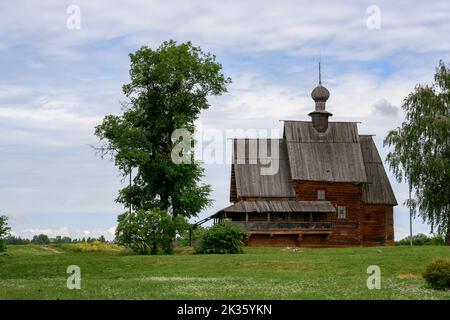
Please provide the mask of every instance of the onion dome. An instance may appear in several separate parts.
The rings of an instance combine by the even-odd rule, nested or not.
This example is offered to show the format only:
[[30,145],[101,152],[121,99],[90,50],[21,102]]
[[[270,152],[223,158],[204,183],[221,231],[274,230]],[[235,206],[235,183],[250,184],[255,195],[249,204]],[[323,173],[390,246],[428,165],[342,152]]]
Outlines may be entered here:
[[315,87],[311,93],[311,96],[314,101],[323,101],[323,102],[327,101],[330,96],[330,93],[327,88],[326,88],[320,84],[319,85]]

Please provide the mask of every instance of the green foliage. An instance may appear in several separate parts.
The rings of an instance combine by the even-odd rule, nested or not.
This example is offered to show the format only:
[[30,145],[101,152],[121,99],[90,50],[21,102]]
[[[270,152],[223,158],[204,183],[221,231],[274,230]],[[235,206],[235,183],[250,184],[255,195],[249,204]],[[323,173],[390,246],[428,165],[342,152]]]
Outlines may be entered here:
[[419,214],[423,219],[431,224],[432,231],[436,228],[439,233],[446,234],[445,243],[450,246],[450,113],[450,69],[440,60],[432,85],[419,85],[405,99],[402,107],[405,112],[405,120],[401,126],[389,132],[384,141],[384,145],[393,146],[393,150],[389,152],[386,159],[398,181],[408,181],[415,195],[414,199],[406,204],[414,210],[418,209]]
[[215,224],[205,232],[200,242],[199,246],[195,248],[195,253],[208,254],[214,254],[239,253],[243,252],[243,240],[245,233],[241,228],[229,221],[224,221],[226,222]]
[[435,261],[428,265],[423,275],[424,279],[431,285],[433,289],[442,290],[450,290],[450,260],[439,259]]
[[90,237],[86,238],[88,239],[84,238],[82,240],[78,241],[75,239],[71,242],[83,242],[92,243],[97,241],[102,242],[106,242],[106,240],[104,236],[102,234],[99,238]]
[[42,245],[49,244],[50,242],[50,240],[48,236],[44,234],[40,234],[38,235],[34,235],[32,241],[31,239],[31,243],[36,244]]
[[[201,226],[197,226],[196,228],[192,230],[192,243],[194,244],[200,241],[203,236],[207,230],[207,229]],[[190,245],[189,240],[189,229],[186,229],[185,231],[181,233],[179,238],[177,240],[179,241],[177,241],[180,246],[188,246]]]
[[72,241],[73,240],[69,237],[65,236],[64,237],[60,236],[56,236],[54,239],[50,239],[50,242],[53,243],[57,244],[64,243],[71,243]]
[[124,250],[124,248],[119,246],[115,244],[103,242],[96,240],[95,241],[88,243],[90,242],[84,242],[76,243],[64,246],[63,249],[78,252],[84,252],[103,251],[107,251],[120,252]]
[[28,239],[15,236],[10,236],[6,239],[8,244],[15,245],[21,245],[33,243],[34,244],[58,244],[81,243],[85,243],[83,242],[92,243],[97,241],[102,242],[106,242],[105,236],[101,235],[98,239],[89,237],[81,239],[73,239],[67,236],[59,236],[59,235],[54,238],[50,238],[46,235],[42,234],[40,235],[35,235],[31,241]]
[[[175,164],[172,160],[172,150],[182,142],[171,138],[175,129],[185,129],[192,134],[194,130],[194,121],[198,118],[201,111],[209,108],[208,97],[220,95],[225,92],[230,79],[221,74],[222,66],[216,62],[214,54],[206,53],[189,42],[178,44],[174,41],[164,42],[157,50],[143,46],[130,56],[131,63],[130,70],[131,82],[123,86],[123,92],[128,99],[124,106],[124,112],[121,116],[111,115],[106,116],[101,124],[95,128],[95,133],[100,140],[101,146],[97,148],[102,156],[111,155],[125,178],[133,169],[133,183],[119,191],[118,201],[128,207],[132,206],[136,210],[149,210],[156,208],[173,212],[173,216],[192,217],[210,204],[209,194],[211,189],[209,185],[200,184],[203,170],[199,163],[191,157],[191,163]],[[192,141],[190,150],[185,150],[184,154],[193,155],[194,142]]]
[[[413,235],[412,240],[413,245],[419,246],[424,245],[444,245],[444,239],[442,235],[437,234],[432,236],[428,236],[424,234],[420,233],[419,234]],[[410,236],[408,236],[394,243],[397,245],[410,245]]]
[[130,213],[126,212],[118,216],[118,224],[116,230],[116,242],[129,248],[139,254],[157,254],[160,250],[164,253],[172,253],[172,241],[174,240],[175,234],[187,228],[187,224],[186,219],[180,216],[173,218],[165,211],[157,208],[149,211],[141,210]]
[[30,240],[25,238],[18,237],[10,235],[7,239],[7,244],[14,245],[20,245],[29,244],[30,242]]
[[6,246],[7,238],[9,235],[10,228],[7,223],[8,218],[5,216],[0,216],[0,252],[2,252],[6,250]]
[[445,240],[443,236],[438,234],[436,234],[431,237],[431,245],[445,245]]

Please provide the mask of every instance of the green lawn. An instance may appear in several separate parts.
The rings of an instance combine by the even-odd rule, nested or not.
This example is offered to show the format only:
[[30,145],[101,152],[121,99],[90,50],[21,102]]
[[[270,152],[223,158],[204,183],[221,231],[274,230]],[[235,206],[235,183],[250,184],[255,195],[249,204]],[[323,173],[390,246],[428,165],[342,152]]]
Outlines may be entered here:
[[[27,245],[8,247],[7,255],[0,255],[0,299],[450,299],[450,292],[431,290],[420,275],[428,262],[436,258],[450,258],[450,248],[441,246],[356,248],[328,249],[301,249],[295,252],[281,248],[246,248],[244,254],[232,255],[192,255],[188,249],[178,249],[174,255],[158,256],[137,256],[123,250],[108,250],[92,252],[76,252],[71,245],[47,247]],[[81,269],[81,290],[70,290],[66,288],[66,270],[68,265],[78,265]],[[368,265],[377,265],[381,268],[382,280],[380,290],[369,290],[366,286]]]

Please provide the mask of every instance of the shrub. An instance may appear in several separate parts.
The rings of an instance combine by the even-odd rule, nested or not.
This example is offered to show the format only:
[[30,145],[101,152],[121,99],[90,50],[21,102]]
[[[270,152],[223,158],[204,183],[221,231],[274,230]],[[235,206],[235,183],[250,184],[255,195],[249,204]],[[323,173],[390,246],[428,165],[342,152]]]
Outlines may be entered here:
[[6,246],[7,238],[9,235],[10,227],[8,227],[7,222],[8,218],[5,216],[0,216],[0,252],[2,252],[6,250]]
[[429,264],[423,274],[424,279],[430,284],[433,289],[442,290],[450,289],[450,260],[439,259]]
[[229,221],[225,221],[225,222],[217,224],[206,230],[200,242],[199,246],[195,248],[195,253],[206,254],[211,254],[216,253],[221,254],[232,253],[241,253],[243,250],[243,239],[246,233],[240,228]]
[[[436,235],[431,236],[431,237],[421,233],[415,235],[413,235],[412,239],[413,245],[417,246],[428,245],[444,245],[444,240],[443,236],[438,234]],[[410,245],[410,236],[408,236],[395,243],[397,245]]]
[[141,210],[130,213],[126,212],[118,217],[118,224],[116,230],[116,242],[129,248],[139,254],[157,254],[160,250],[164,253],[172,253],[172,242],[176,233],[187,228],[187,222],[183,217],[179,216],[174,218],[165,211],[158,209],[154,209],[150,211]]
[[443,235],[435,234],[437,235],[434,235],[431,239],[431,245],[445,245],[445,240]]

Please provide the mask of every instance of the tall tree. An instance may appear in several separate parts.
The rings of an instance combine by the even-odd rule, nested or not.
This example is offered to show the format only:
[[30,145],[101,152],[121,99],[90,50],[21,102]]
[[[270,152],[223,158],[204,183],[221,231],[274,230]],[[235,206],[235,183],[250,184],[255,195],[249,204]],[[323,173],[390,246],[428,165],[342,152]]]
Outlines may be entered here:
[[384,141],[384,145],[393,146],[393,150],[389,152],[386,158],[398,181],[407,181],[414,193],[414,198],[406,203],[410,208],[417,209],[420,216],[431,225],[431,231],[437,230],[440,234],[445,234],[445,244],[450,246],[450,113],[450,69],[441,60],[436,70],[433,85],[417,85],[414,91],[407,96],[402,107],[405,112],[405,120],[401,126],[389,132]]
[[[209,108],[208,97],[220,95],[226,91],[226,85],[232,81],[222,74],[222,66],[216,62],[215,56],[194,46],[189,42],[178,44],[174,41],[167,41],[155,50],[144,46],[130,56],[131,62],[130,72],[131,82],[123,86],[123,92],[128,99],[124,106],[124,112],[121,116],[111,115],[106,116],[101,124],[96,127],[95,134],[99,137],[101,145],[99,149],[102,156],[112,155],[123,176],[129,175],[132,169],[134,174],[133,183],[119,191],[118,201],[128,207],[132,206],[136,210],[148,210],[156,208],[172,212],[174,218],[179,215],[187,217],[194,216],[210,204],[210,185],[200,184],[203,170],[199,162],[192,158],[190,163],[177,164],[172,161],[171,154],[174,147],[181,142],[172,140],[172,133],[177,129],[184,129],[194,133],[194,121],[198,118],[201,111]],[[190,145],[192,151],[194,143]]]
[[8,216],[1,215],[0,218],[0,252],[4,251],[6,248],[7,237],[9,236],[10,228],[7,223],[8,218],[6,217]]

